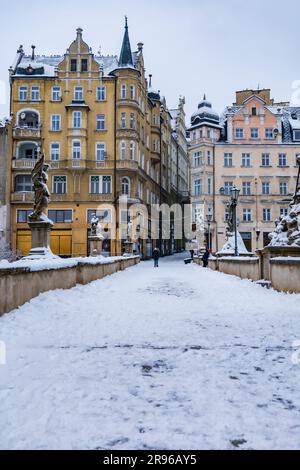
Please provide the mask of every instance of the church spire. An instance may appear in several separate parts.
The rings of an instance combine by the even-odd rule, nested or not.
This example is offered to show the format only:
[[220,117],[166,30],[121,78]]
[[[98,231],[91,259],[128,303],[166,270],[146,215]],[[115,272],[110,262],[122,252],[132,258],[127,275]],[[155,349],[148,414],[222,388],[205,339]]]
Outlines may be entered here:
[[131,49],[128,31],[128,27],[127,16],[125,16],[125,29],[122,46],[120,55],[119,60],[119,65],[120,67],[129,66],[127,65],[133,66],[132,54]]

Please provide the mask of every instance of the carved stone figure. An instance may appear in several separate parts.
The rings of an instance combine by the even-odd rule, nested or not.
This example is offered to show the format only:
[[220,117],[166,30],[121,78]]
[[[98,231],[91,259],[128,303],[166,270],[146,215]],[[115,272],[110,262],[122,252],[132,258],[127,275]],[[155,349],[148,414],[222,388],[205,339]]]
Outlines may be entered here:
[[98,229],[99,219],[96,215],[95,212],[92,216],[91,223],[91,236],[97,236],[98,234]]
[[29,220],[32,222],[44,221],[49,222],[48,218],[44,212],[47,209],[50,197],[50,193],[47,186],[48,178],[48,173],[49,165],[45,163],[45,158],[44,154],[40,154],[40,157],[34,167],[31,175],[33,187],[34,195],[34,205],[33,212],[29,216]]

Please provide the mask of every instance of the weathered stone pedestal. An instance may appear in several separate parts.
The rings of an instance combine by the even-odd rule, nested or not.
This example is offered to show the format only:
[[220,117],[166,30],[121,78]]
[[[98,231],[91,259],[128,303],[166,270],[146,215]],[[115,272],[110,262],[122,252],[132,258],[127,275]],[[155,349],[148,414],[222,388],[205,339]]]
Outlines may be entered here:
[[90,248],[90,256],[95,256],[93,257],[100,256],[102,252],[102,248],[103,236],[97,235],[93,236],[89,236]]
[[133,243],[130,241],[128,239],[125,243],[125,251],[124,256],[132,256],[133,254]]
[[50,248],[50,235],[53,224],[49,219],[48,221],[32,221],[28,223],[30,227],[31,231],[31,249],[29,254],[25,259],[53,258],[59,258],[53,254]]
[[300,257],[300,247],[288,246],[267,246],[261,250],[257,250],[256,253],[260,258],[261,278],[265,280],[271,280],[270,271],[270,261],[272,258],[283,257]]

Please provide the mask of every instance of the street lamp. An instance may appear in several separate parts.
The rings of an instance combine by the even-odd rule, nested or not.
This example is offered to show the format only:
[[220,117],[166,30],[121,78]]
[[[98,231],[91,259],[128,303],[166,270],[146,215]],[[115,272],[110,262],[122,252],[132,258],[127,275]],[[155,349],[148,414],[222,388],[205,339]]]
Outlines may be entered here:
[[211,214],[207,214],[206,219],[207,217],[208,233],[208,250],[210,250],[210,227],[212,219],[212,215]]
[[233,186],[230,192],[231,194],[231,205],[233,209],[234,219],[234,224],[235,242],[235,246],[234,255],[237,256],[238,256],[238,252],[237,233],[237,206],[240,190],[235,187],[237,186]]

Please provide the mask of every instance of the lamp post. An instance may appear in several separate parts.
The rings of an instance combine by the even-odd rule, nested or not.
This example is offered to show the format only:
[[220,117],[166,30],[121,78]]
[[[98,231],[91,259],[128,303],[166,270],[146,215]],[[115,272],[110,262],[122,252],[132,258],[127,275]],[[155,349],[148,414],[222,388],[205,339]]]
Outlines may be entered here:
[[237,233],[237,206],[240,190],[235,187],[237,186],[233,186],[230,192],[231,194],[231,204],[233,209],[234,219],[234,226],[235,242],[235,246],[234,255],[237,256],[238,256],[238,252]]
[[206,219],[207,217],[208,233],[208,250],[210,251],[211,246],[210,245],[210,228],[212,219],[212,215],[211,214],[207,214]]

